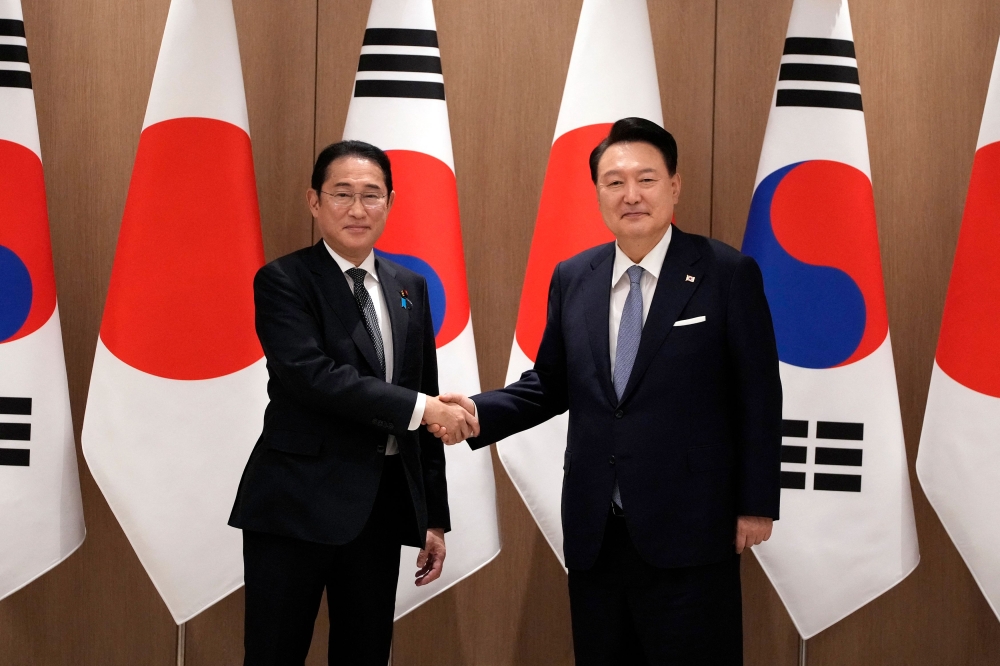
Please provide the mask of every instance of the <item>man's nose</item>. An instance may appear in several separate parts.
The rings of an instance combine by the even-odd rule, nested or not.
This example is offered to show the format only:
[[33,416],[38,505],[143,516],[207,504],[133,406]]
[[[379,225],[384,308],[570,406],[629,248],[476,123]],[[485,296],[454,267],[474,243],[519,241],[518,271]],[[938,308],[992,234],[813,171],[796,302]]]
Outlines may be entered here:
[[637,184],[633,183],[627,183],[625,189],[624,198],[624,202],[628,204],[635,204],[640,202],[641,196]]
[[367,212],[361,202],[361,197],[356,195],[355,195],[348,212],[353,217],[361,218],[366,216]]

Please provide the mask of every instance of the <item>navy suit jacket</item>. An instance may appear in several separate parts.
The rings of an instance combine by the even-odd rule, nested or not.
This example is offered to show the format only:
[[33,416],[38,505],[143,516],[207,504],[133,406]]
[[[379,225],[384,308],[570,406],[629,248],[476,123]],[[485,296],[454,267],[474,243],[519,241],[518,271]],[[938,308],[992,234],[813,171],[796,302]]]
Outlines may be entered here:
[[[568,441],[565,456],[562,503],[565,561],[570,569],[590,569],[598,557],[611,502],[613,483],[618,479],[629,533],[642,559],[657,567],[679,567],[713,563],[732,556],[737,515],[778,517],[782,398],[775,336],[757,262],[719,241],[674,230],[644,326],[632,371],[621,401],[613,389],[609,348],[609,312],[614,243],[595,247],[557,265],[551,281],[546,326],[533,368],[508,387],[474,396],[481,426],[480,437],[468,440],[473,448],[484,446],[569,411]],[[675,321],[704,316],[703,322],[674,328]]]
[[[407,431],[418,391],[435,397],[438,391],[435,337],[425,278],[380,256],[375,263],[390,315],[395,365],[391,384],[383,380],[377,353],[343,273],[321,242],[273,261],[259,270],[254,281],[256,329],[267,360],[269,403],[265,411],[263,429],[244,472],[229,522],[234,527],[334,545],[350,542],[361,532],[373,507],[382,472],[388,434],[395,434],[417,523],[403,543],[423,547],[427,527],[450,528],[443,446],[423,428]],[[404,307],[400,292],[406,289],[410,307]]]

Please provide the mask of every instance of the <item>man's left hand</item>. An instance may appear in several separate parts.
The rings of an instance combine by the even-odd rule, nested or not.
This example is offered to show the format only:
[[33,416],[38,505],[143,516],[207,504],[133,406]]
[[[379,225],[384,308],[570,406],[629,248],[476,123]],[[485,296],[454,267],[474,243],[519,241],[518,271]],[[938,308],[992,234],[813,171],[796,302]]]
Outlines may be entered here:
[[769,539],[772,531],[773,519],[768,517],[750,516],[739,516],[737,519],[735,543],[736,554],[741,554],[745,548],[748,549]]
[[431,528],[427,530],[425,548],[419,551],[416,563],[418,570],[415,574],[415,585],[420,586],[428,584],[439,578],[442,572],[443,562],[446,556],[446,549],[443,528]]

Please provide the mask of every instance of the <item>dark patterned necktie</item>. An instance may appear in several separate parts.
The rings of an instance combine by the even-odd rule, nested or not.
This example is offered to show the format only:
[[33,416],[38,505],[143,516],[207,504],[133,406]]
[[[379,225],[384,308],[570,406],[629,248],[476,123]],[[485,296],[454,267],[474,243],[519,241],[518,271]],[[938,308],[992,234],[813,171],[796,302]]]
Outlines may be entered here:
[[345,272],[354,282],[354,296],[359,309],[363,317],[365,325],[374,345],[379,362],[383,377],[385,377],[385,352],[374,304],[364,284],[367,271],[359,268],[350,268]]

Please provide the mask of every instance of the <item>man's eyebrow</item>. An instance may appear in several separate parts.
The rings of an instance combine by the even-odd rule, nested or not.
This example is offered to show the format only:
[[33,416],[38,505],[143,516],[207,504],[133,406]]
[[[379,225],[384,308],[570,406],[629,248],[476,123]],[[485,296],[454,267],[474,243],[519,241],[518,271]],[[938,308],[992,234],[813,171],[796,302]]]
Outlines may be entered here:
[[[369,182],[364,184],[365,189],[381,191],[383,188],[376,183]],[[353,186],[353,183],[345,181],[341,181],[333,184],[332,187],[345,187],[349,188]]]
[[[624,170],[618,169],[609,169],[601,174],[601,177],[612,176],[620,176]],[[654,167],[647,167],[639,170],[637,173],[640,174],[653,173],[657,173],[658,169]]]

